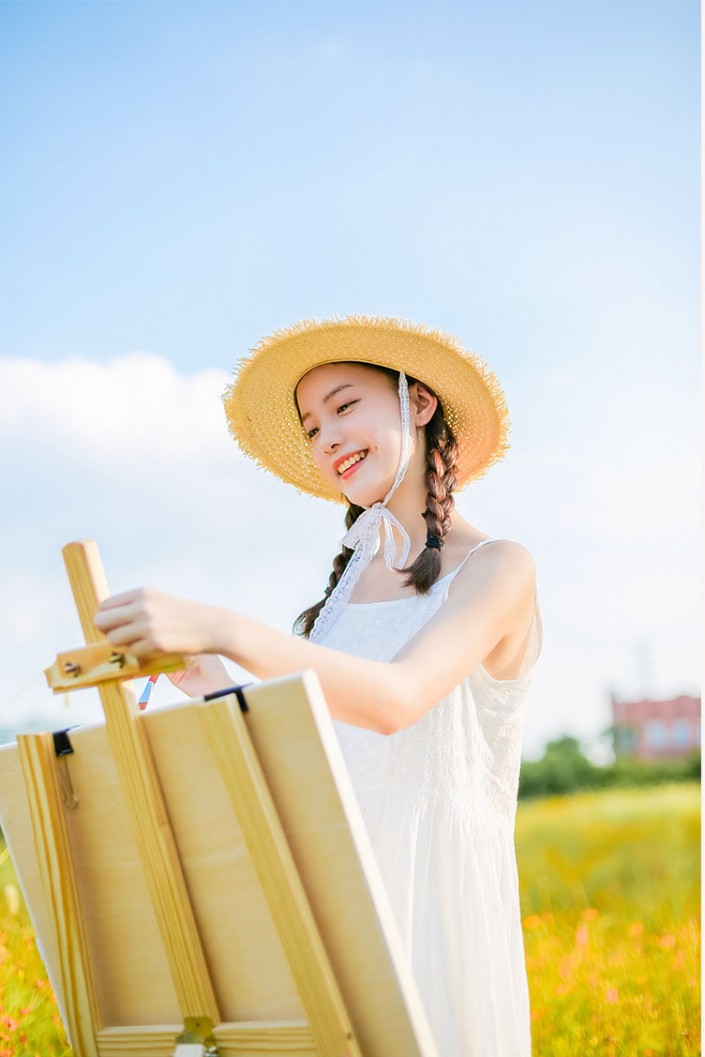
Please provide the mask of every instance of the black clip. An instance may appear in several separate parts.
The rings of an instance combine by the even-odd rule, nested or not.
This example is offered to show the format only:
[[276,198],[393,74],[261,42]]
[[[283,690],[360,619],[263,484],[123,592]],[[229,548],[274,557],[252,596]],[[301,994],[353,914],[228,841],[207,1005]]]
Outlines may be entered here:
[[52,734],[54,746],[55,756],[60,757],[73,754],[74,750],[68,736],[68,731],[75,728],[71,727],[63,730],[57,731]]
[[74,753],[68,734],[72,727],[52,733],[55,754],[58,760],[58,776],[64,804],[68,809],[78,807],[79,799],[73,788],[68,767],[68,757]]
[[220,690],[204,695],[203,701],[210,701],[220,697],[229,695],[234,693],[238,700],[240,706],[241,712],[246,713],[249,711],[248,706],[242,691],[251,684],[241,684],[243,685],[234,686]]

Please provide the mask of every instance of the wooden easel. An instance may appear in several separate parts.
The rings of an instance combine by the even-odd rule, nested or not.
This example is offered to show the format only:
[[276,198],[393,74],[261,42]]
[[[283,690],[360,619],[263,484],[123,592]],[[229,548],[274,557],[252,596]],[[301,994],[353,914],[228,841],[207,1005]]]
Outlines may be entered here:
[[106,723],[61,734],[26,734],[0,752],[0,817],[76,1057],[215,1057],[295,1055],[299,1057],[437,1057],[400,944],[318,680],[312,672],[141,714],[126,679],[186,666],[186,658],[175,656],[145,665],[112,649],[92,621],[100,601],[110,593],[94,543],[71,543],[63,553],[87,646],[60,654],[46,675],[56,693],[69,686],[98,686]]

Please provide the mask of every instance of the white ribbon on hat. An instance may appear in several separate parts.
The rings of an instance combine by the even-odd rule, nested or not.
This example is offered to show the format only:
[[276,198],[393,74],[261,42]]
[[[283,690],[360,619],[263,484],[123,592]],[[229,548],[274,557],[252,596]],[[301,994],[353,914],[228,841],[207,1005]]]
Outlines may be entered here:
[[[391,570],[404,568],[410,551],[410,539],[403,525],[387,508],[388,503],[403,480],[409,464],[411,443],[408,383],[404,372],[400,372],[398,388],[401,414],[401,449],[399,463],[393,484],[383,500],[375,503],[364,511],[355,521],[342,540],[342,545],[354,550],[342,575],[317,616],[309,636],[310,641],[318,641],[330,627],[349,599],[362,573],[379,547],[381,529],[384,524],[384,556],[387,567]],[[398,531],[402,541],[401,553],[397,559],[393,528]]]

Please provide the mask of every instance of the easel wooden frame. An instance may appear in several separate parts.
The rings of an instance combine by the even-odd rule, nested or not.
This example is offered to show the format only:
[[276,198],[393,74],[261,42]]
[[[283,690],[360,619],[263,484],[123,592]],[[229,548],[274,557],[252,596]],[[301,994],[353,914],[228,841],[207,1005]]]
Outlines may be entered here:
[[[359,917],[355,926],[369,930],[371,979],[376,993],[366,996],[349,963],[348,941],[335,936],[334,914],[322,915],[319,905],[331,899],[310,860],[311,837],[293,838],[295,823],[287,816],[286,761],[270,748],[283,715],[295,720],[291,735],[311,747],[322,789],[335,748],[327,709],[314,674],[212,696],[177,708],[204,734],[273,922],[305,1017],[240,1023],[223,1020],[217,992],[155,758],[148,726],[165,729],[176,720],[165,709],[145,719],[121,673],[107,680],[103,671],[96,682],[105,714],[105,731],[129,818],[182,1024],[114,1025],[104,1022],[86,925],[59,764],[52,734],[19,735],[17,750],[33,837],[33,849],[54,957],[55,986],[62,999],[66,1026],[77,1057],[190,1057],[273,1054],[307,1057],[436,1057],[434,1046],[406,967],[352,797],[339,770],[334,784],[337,840],[350,860],[349,874]],[[100,602],[109,592],[95,543],[73,543],[64,548],[64,557],[86,642],[90,645],[106,641],[92,621]],[[395,1027],[390,1037],[382,1023],[387,1011]],[[386,989],[382,1009],[374,1009],[380,987]],[[13,851],[13,833],[5,832]]]

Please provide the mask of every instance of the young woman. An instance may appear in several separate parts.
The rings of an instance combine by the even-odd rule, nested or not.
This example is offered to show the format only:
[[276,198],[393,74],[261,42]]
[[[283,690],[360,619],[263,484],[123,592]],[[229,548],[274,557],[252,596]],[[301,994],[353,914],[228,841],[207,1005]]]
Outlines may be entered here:
[[307,321],[263,340],[242,364],[224,399],[230,429],[247,455],[302,491],[347,504],[346,534],[323,598],[299,616],[296,635],[288,635],[238,613],[139,589],[103,601],[95,621],[112,643],[140,656],[175,651],[197,656],[195,665],[172,680],[192,696],[223,687],[230,681],[218,654],[228,657],[259,677],[268,678],[311,668],[318,672],[411,965],[441,1057],[530,1057],[529,1009],[513,835],[527,690],[542,640],[534,560],[520,542],[489,538],[454,510],[453,492],[482,474],[506,452],[509,424],[505,400],[496,378],[479,358],[465,352],[454,338],[403,321],[350,317],[320,323]]

